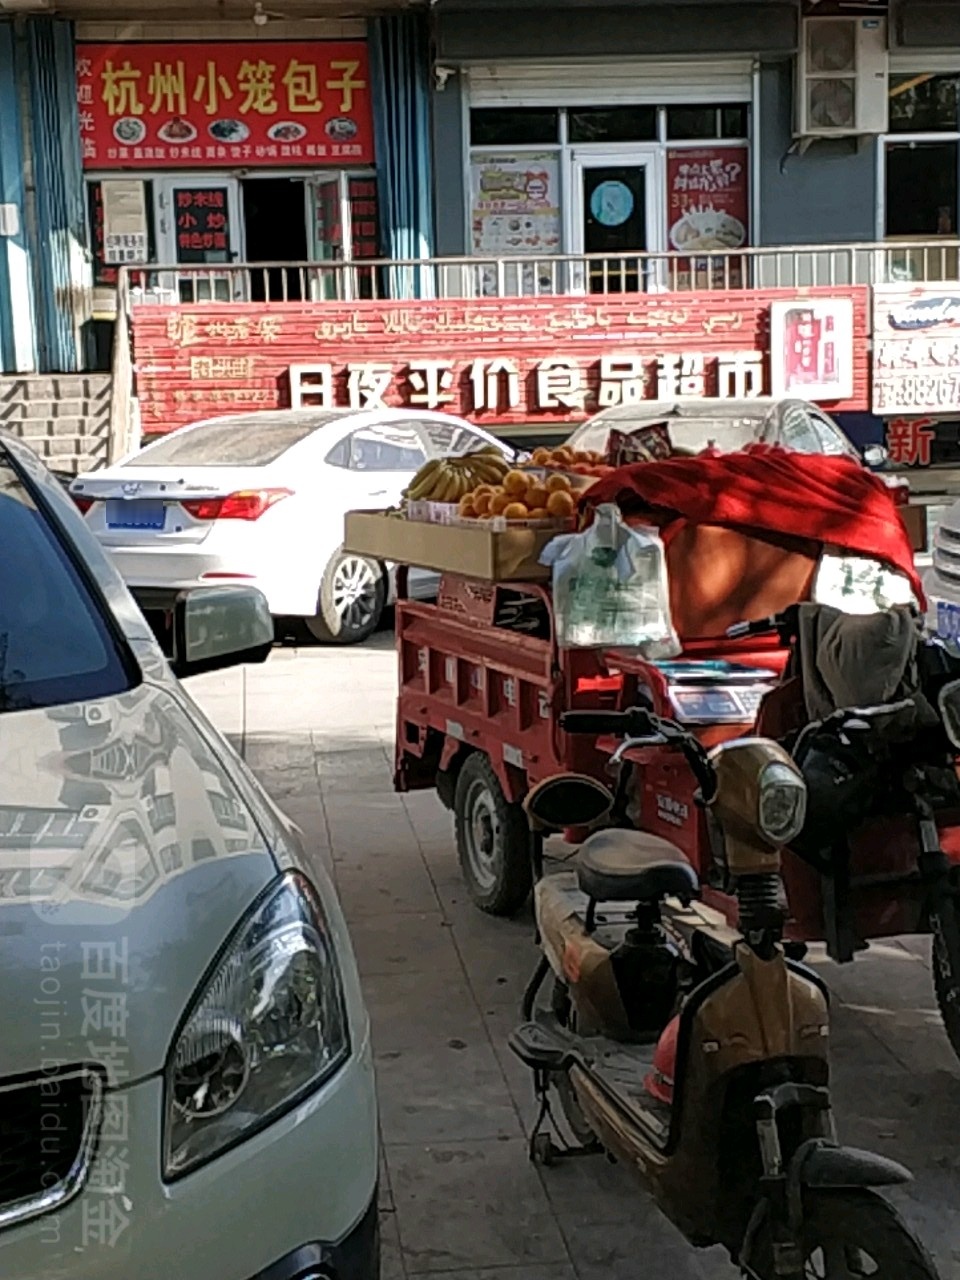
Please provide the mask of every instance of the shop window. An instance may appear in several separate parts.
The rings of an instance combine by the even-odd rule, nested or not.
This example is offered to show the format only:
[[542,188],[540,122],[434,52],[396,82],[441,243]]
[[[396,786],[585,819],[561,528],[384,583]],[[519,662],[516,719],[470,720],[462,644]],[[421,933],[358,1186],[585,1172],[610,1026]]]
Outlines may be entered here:
[[569,141],[575,143],[648,141],[657,140],[657,112],[654,106],[628,106],[608,109],[600,108],[580,108],[570,110],[568,119]]
[[[116,285],[119,265],[106,262],[104,241],[105,227],[102,183],[98,181],[87,182],[87,210],[91,251],[92,255],[94,284],[100,286]],[[155,262],[157,258],[153,210],[153,183],[146,180],[144,194],[147,223],[147,261]]]
[[744,103],[725,106],[697,105],[670,106],[666,108],[667,137],[672,140],[693,140],[727,138],[746,139],[748,130],[748,107]]
[[558,142],[559,136],[559,110],[548,108],[480,108],[470,111],[470,128],[471,144],[478,146],[513,144],[520,145]]
[[889,82],[889,133],[955,132],[960,128],[960,75],[939,75],[914,73],[892,75]]
[[886,144],[886,165],[885,198],[886,219],[885,232],[887,236],[956,236],[958,226],[958,148],[955,142],[900,142]]

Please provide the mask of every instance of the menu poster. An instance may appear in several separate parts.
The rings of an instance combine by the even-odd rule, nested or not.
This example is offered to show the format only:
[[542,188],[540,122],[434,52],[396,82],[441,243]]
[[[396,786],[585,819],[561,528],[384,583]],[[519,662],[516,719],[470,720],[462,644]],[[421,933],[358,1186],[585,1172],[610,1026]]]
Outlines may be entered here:
[[351,220],[352,254],[353,258],[375,258],[379,256],[378,224],[377,217],[377,190],[375,178],[371,177],[350,177],[349,182],[349,196]]
[[180,263],[216,263],[229,261],[229,235],[227,193],[225,186],[177,188],[174,194],[177,258]]
[[[749,219],[748,148],[713,146],[692,148],[674,148],[667,151],[668,242],[671,250],[693,254],[714,251],[733,252],[747,245]],[[717,283],[723,283],[728,274],[731,287],[742,284],[742,259],[717,258],[712,264]],[[683,274],[692,272],[707,274],[709,259],[693,263],[685,258],[671,262],[671,269]],[[705,280],[707,287],[715,281]]]
[[148,226],[144,182],[140,180],[109,180],[102,181],[101,190],[104,262],[108,264],[142,264],[148,261]]
[[548,255],[559,253],[561,246],[560,168],[558,156],[553,153],[520,155],[474,155],[471,166],[471,204],[472,250],[475,254],[491,256]]

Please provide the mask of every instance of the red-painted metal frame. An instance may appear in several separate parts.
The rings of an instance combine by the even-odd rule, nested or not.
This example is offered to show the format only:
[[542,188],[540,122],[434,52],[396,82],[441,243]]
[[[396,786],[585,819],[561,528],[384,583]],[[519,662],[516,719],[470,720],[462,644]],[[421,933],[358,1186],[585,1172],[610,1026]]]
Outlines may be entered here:
[[[441,597],[447,607],[403,600],[398,603],[396,631],[400,671],[397,720],[395,784],[399,790],[427,789],[435,785],[436,769],[450,769],[462,753],[479,750],[487,755],[509,800],[519,802],[539,780],[561,771],[584,772],[609,782],[608,765],[619,740],[566,735],[559,730],[559,714],[566,709],[618,708],[634,705],[647,693],[659,715],[672,716],[665,676],[656,666],[624,651],[561,650],[553,637],[535,638],[493,624],[498,594],[520,590],[543,604],[553,626],[549,591],[540,585],[511,583],[492,587],[486,621],[479,611],[465,618],[458,608],[466,582],[447,577]],[[875,938],[920,932],[924,928],[922,890],[916,874],[918,851],[915,825],[909,818],[867,823],[851,841],[854,923],[861,937]],[[633,802],[637,827],[671,840],[686,853],[702,878],[704,899],[736,925],[736,901],[710,885],[716,880],[706,818],[696,799],[696,784],[682,755],[672,748],[641,748],[627,754],[635,766]],[[783,860],[783,876],[791,911],[787,935],[796,940],[821,941],[826,933],[821,875],[787,850]],[[687,656],[700,659],[710,656],[783,673],[787,651],[753,641],[692,646]],[[707,747],[756,731],[753,723],[703,727],[698,733]],[[941,842],[950,859],[960,865],[960,813],[941,817]],[[430,766],[418,773],[417,763]]]

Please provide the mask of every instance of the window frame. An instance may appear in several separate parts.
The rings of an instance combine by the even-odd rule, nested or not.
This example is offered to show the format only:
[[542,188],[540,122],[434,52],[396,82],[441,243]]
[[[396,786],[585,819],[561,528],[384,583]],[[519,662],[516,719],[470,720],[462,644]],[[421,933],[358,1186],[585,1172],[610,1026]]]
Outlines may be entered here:
[[[65,701],[46,702],[36,709],[43,710],[104,697],[126,696],[144,684],[144,674],[130,639],[110,605],[102,586],[66,528],[55,505],[44,491],[45,483],[37,483],[10,442],[0,441],[0,470],[6,464],[35,506],[54,543],[54,554],[59,554],[68,572],[73,574],[78,593],[97,618],[126,681],[126,686],[112,694],[78,698],[74,695]],[[42,479],[53,486],[57,483],[47,472]],[[69,504],[70,498],[64,493],[62,501]],[[0,707],[0,718],[7,713]],[[83,519],[77,511],[76,518]]]
[[[882,134],[877,137],[876,179],[875,239],[879,243],[908,243],[912,240],[919,242],[938,239],[936,233],[888,237],[886,230],[887,210],[886,206],[887,156],[887,145],[919,144],[924,143],[942,145],[953,143],[958,153],[958,189],[960,185],[960,128],[953,132],[934,132],[907,134]],[[941,237],[946,241],[960,237],[960,188],[957,195],[957,206],[958,226],[952,234]]]
[[[657,124],[655,140],[646,142],[592,143],[571,143],[569,135],[569,112],[582,108],[566,106],[556,108],[559,114],[559,142],[554,144],[528,144],[472,145],[470,130],[471,101],[468,93],[464,93],[461,106],[463,150],[462,158],[463,240],[468,257],[476,256],[473,248],[473,164],[487,156],[517,156],[551,153],[557,157],[559,164],[559,186],[561,247],[559,253],[530,256],[532,262],[548,258],[575,256],[575,217],[572,203],[576,198],[574,166],[574,152],[617,152],[626,157],[630,151],[648,149],[655,152],[654,168],[661,191],[665,195],[667,150],[710,147],[723,148],[745,148],[748,154],[751,237],[757,234],[754,182],[754,133],[758,105],[755,97],[741,101],[668,104],[674,106],[701,106],[716,109],[718,136],[710,139],[671,138],[667,136],[667,103],[654,104]],[[721,111],[739,106],[745,111],[746,133],[744,137],[719,137]],[[613,106],[652,105],[648,103],[618,103]],[[594,102],[591,106],[603,110],[603,104]],[[551,292],[540,288],[534,292]]]

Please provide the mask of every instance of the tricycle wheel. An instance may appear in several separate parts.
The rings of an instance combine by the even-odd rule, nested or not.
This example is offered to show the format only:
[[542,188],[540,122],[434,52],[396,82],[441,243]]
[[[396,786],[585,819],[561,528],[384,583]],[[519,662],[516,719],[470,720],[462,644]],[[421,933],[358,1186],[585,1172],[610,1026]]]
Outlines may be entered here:
[[932,957],[935,990],[939,1008],[947,1035],[955,1054],[960,1058],[960,923],[955,899],[951,898],[942,904],[932,923],[933,942]]
[[[805,1192],[802,1240],[802,1273],[806,1280],[854,1280],[858,1277],[871,1277],[875,1280],[938,1280],[938,1274],[932,1260],[891,1204],[874,1192],[854,1189]],[[779,1274],[774,1263],[773,1244],[768,1224],[763,1226],[752,1251],[752,1258],[743,1260],[743,1273],[758,1280],[775,1280]]]
[[507,800],[488,757],[476,751],[464,762],[458,777],[454,803],[457,849],[462,872],[474,904],[489,914],[503,916],[515,914],[529,898],[532,882],[530,834],[522,807]]

